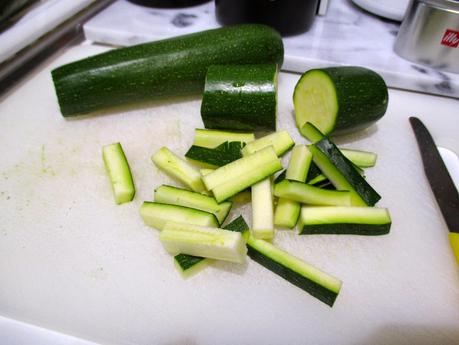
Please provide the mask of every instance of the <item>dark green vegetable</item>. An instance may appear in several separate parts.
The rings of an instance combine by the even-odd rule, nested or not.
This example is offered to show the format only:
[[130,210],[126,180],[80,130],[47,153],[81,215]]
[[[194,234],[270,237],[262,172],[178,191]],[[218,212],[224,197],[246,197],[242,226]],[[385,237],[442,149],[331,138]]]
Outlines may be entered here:
[[309,146],[310,150],[313,155],[313,159],[316,165],[320,168],[323,173],[333,184],[337,189],[350,191],[351,195],[352,205],[357,206],[373,206],[381,197],[366,181],[359,171],[356,168],[353,163],[348,160],[340,151],[332,141],[325,137],[323,139],[314,144]]
[[[388,104],[388,92],[387,87],[382,77],[374,71],[362,67],[348,66],[326,68],[310,70],[303,74],[296,86],[293,97],[297,127],[303,132],[303,125],[307,122],[312,122],[323,134],[341,134],[351,132],[368,127],[379,119],[385,114]],[[306,137],[308,133],[304,133]]]
[[279,183],[285,179],[286,178],[286,174],[287,170],[285,169],[279,173],[274,180],[273,184],[275,185],[275,184]]
[[233,220],[225,226],[222,228],[226,230],[235,231],[243,233],[244,231],[249,230],[249,228],[242,215]]
[[144,44],[114,50],[65,65],[51,71],[62,115],[66,116],[93,111],[119,105],[202,93],[208,67],[217,64],[242,64],[269,63],[281,65],[283,60],[283,44],[280,35],[273,29],[267,26],[255,24],[246,24],[236,26],[220,28]]
[[[321,171],[314,162],[311,162],[306,181],[308,184],[315,179],[320,175],[322,175],[322,173]],[[315,183],[310,183],[313,184]]]
[[190,269],[201,262],[207,258],[185,254],[178,254],[174,256],[174,259],[179,267],[184,272]]
[[284,251],[266,241],[254,238],[250,235],[247,241],[248,255],[256,262],[280,276],[330,306],[333,306],[341,288],[342,282],[336,278],[320,270]]
[[223,65],[211,66],[208,70],[206,77],[205,88],[201,108],[201,116],[206,128],[219,129],[229,129],[243,131],[259,131],[264,130],[268,131],[276,129],[277,98],[277,64],[258,64],[264,61],[260,61],[255,65]]
[[214,148],[209,148],[192,145],[185,155],[189,159],[199,162],[204,163],[213,167],[219,167],[229,163],[242,157],[241,150],[244,146],[244,143],[240,142],[226,142]]

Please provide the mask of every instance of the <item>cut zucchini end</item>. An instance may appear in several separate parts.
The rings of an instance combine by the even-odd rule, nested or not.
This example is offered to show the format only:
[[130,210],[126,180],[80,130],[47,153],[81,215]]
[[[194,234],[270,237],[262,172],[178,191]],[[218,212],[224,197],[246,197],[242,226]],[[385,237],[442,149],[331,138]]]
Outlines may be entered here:
[[252,227],[251,234],[254,238],[259,239],[270,241],[274,238],[275,232],[274,228],[258,229],[253,229]]
[[327,134],[331,133],[334,129],[338,112],[338,106],[336,90],[332,79],[324,72],[320,70],[314,69],[303,74],[297,83],[294,92],[293,99],[297,128],[301,129],[306,122],[310,122],[316,126],[322,133]]
[[453,250],[453,253],[455,257],[458,264],[459,264],[459,233],[450,232],[449,234],[449,238],[450,244]]
[[287,199],[283,198],[279,198],[279,199],[274,215],[274,225],[277,227],[285,228],[289,229],[293,229],[297,223],[301,208],[301,204],[297,202]]
[[118,205],[132,201],[135,195],[135,190],[130,188],[120,190],[118,187],[116,191],[114,191],[115,201]]

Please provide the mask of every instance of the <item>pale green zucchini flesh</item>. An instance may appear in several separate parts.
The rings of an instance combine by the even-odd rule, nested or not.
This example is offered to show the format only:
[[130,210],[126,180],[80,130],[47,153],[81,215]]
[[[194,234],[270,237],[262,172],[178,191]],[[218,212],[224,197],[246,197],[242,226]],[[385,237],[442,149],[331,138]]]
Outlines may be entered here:
[[240,263],[245,261],[247,249],[243,238],[240,232],[238,232],[217,228],[208,227],[170,221],[166,223],[161,232],[159,238],[165,249],[171,254],[176,255],[180,253],[185,254],[204,257],[218,260],[222,260]]
[[284,154],[294,146],[294,142],[289,133],[285,130],[272,133],[250,142],[243,148],[241,152],[244,156],[255,153],[255,152],[267,147],[272,146],[278,156],[282,156]]
[[218,227],[219,225],[217,218],[211,213],[196,209],[183,206],[158,203],[159,202],[153,202],[145,201],[140,208],[140,214],[146,225],[153,227],[159,230],[162,230],[167,222],[172,221],[180,222],[204,226],[211,227]]
[[[187,278],[195,274],[208,265],[212,260],[207,258],[185,254],[178,254],[174,256],[174,262],[177,268],[184,278]],[[239,232],[243,235],[249,228],[243,217],[239,216],[222,228],[226,230]]]
[[278,197],[288,199],[302,203],[311,205],[334,206],[351,206],[351,193],[348,191],[329,190],[320,188],[303,183],[295,181],[284,180],[274,186],[274,195]]
[[299,234],[339,234],[362,235],[382,235],[386,234],[390,231],[391,223],[391,219],[387,208],[361,207],[317,207],[303,206],[298,224]]
[[247,143],[256,139],[254,133],[246,132],[235,132],[219,130],[205,129],[195,129],[195,134],[194,138],[193,145],[202,147],[211,148],[215,148],[220,145],[226,142],[240,142]]
[[222,224],[231,210],[232,203],[228,201],[218,204],[213,197],[173,186],[163,185],[155,189],[154,196],[155,201],[160,203],[176,205],[194,208],[214,214],[220,224]]
[[125,203],[130,201],[134,198],[135,192],[135,187],[131,172],[127,159],[120,143],[115,143],[113,144],[105,145],[102,150],[103,159],[105,167],[111,183],[116,203],[119,204]]
[[155,165],[171,177],[196,192],[203,192],[206,190],[199,170],[166,147],[162,147],[151,158]]
[[251,188],[252,196],[251,200],[252,204],[252,224],[251,233],[256,238],[267,239],[271,240],[274,236],[273,204],[272,185],[271,180],[269,177],[255,184]]

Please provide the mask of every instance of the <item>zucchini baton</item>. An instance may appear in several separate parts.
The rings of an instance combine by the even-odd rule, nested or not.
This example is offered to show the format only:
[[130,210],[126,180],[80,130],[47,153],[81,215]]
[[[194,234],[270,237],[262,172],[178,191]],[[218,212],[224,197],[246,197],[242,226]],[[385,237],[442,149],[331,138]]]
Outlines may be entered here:
[[297,126],[301,131],[303,125],[307,122],[312,122],[323,134],[344,134],[368,127],[379,119],[385,114],[388,104],[388,92],[386,84],[380,75],[370,69],[354,66],[343,66],[310,70],[302,75],[295,88],[293,98]]
[[275,30],[267,26],[256,24],[245,24],[204,31],[187,35],[139,45],[117,49],[58,67],[51,72],[62,115],[67,116],[83,113],[118,105],[201,93],[204,88],[205,76],[209,66],[217,64],[244,64],[269,63],[281,65],[283,60],[283,45],[281,37]]
[[228,129],[242,131],[270,131],[276,129],[277,98],[277,67],[275,63],[263,65],[261,61],[254,65],[216,65],[209,68],[206,76],[204,92],[201,107],[201,116],[205,127],[213,129]]

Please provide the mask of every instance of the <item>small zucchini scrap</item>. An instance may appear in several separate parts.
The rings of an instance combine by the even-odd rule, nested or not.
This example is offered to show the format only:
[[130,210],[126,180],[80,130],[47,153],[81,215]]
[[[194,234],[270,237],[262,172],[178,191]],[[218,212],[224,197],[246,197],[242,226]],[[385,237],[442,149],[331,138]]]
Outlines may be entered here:
[[116,204],[120,204],[132,201],[135,194],[135,187],[130,168],[122,147],[119,142],[103,146],[102,153],[104,164],[112,186]]

